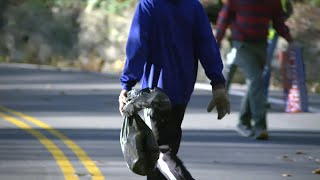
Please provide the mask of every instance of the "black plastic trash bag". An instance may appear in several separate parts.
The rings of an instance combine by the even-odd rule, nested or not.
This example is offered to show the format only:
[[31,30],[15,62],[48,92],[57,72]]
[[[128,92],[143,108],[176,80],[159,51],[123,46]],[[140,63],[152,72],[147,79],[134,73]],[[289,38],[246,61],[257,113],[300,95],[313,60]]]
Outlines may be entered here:
[[140,91],[133,90],[128,92],[127,104],[124,108],[124,119],[123,126],[120,133],[120,142],[122,151],[125,159],[130,170],[137,174],[142,175],[147,175],[149,171],[153,171],[157,165],[157,161],[159,157],[159,148],[156,140],[152,130],[148,127],[144,121],[138,114],[139,111],[145,108],[155,108],[165,110],[169,110],[171,106],[170,100],[161,90],[157,89],[145,89]]
[[129,91],[127,97],[127,103],[124,109],[123,113],[125,116],[129,116],[135,113],[138,113],[140,110],[148,108],[149,109],[157,109],[161,111],[163,111],[170,110],[171,106],[171,103],[169,98],[168,97],[161,89],[157,88],[151,89],[147,88],[145,89],[140,90],[142,91],[133,90]]
[[135,173],[141,175],[147,175],[148,172],[153,170],[156,166],[159,155],[159,150],[158,145],[150,128],[144,122],[139,115],[135,114],[129,117],[125,117],[123,125],[121,132],[121,136],[120,140],[123,154],[129,168]]

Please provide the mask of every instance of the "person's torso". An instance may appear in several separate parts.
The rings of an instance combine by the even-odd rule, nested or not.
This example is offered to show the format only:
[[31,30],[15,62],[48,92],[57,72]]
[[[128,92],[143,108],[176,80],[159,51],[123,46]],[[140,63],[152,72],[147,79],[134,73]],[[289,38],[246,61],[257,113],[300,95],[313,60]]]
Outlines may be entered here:
[[231,25],[233,39],[241,40],[246,41],[266,41],[267,37],[271,18],[272,19],[274,11],[274,0],[232,0],[232,8],[234,12],[234,16]]
[[142,81],[142,88],[150,87],[151,88],[156,86],[163,89],[173,103],[174,104],[183,104],[188,102],[194,86],[197,72],[197,59],[195,58],[194,41],[193,37],[195,20],[194,17],[194,4],[196,0],[154,0],[154,8],[152,14],[152,23],[150,43],[150,53],[148,56]]

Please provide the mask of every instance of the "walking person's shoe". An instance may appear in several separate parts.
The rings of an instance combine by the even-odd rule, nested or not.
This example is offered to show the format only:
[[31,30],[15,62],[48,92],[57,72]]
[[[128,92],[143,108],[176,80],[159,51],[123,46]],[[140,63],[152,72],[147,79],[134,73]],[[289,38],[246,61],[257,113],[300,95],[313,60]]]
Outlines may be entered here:
[[266,129],[256,129],[254,138],[257,140],[268,140],[269,138],[269,137],[268,133]]
[[254,135],[254,134],[251,128],[247,126],[242,124],[238,124],[236,128],[236,131],[241,135],[245,137],[250,137]]

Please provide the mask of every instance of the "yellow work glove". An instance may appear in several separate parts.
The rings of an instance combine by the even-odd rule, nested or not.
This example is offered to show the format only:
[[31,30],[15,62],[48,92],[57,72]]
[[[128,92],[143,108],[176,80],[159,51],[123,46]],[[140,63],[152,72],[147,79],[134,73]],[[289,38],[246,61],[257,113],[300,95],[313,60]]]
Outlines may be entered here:
[[219,89],[214,89],[212,90],[212,94],[213,96],[211,101],[207,108],[207,111],[210,112],[211,112],[214,107],[216,106],[219,120],[223,118],[227,113],[230,114],[230,105],[228,96],[227,92],[225,88],[217,88]]

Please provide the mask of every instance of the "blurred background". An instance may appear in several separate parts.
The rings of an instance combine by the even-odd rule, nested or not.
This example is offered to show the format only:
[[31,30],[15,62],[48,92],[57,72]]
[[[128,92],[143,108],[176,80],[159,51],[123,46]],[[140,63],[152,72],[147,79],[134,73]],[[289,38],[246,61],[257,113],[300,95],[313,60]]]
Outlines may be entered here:
[[[51,65],[59,67],[73,67],[91,71],[106,72],[116,74],[121,72],[125,59],[125,46],[133,12],[136,4],[139,0],[0,0],[0,63],[27,63],[47,65]],[[307,84],[309,92],[320,93],[320,23],[319,19],[320,15],[320,0],[294,0],[294,13],[287,22],[296,41],[300,43],[304,48],[304,56]],[[218,0],[201,0],[201,1],[207,12],[214,29],[214,25],[218,12],[221,7],[221,2]],[[278,61],[273,61],[273,70],[271,82],[271,87],[279,87],[281,83]],[[230,44],[225,40],[221,50],[223,58],[230,50]],[[274,58],[277,58],[278,51],[285,49],[287,45],[285,41],[280,39]],[[245,83],[243,78],[240,73],[234,80],[237,83]],[[200,69],[198,78],[201,82],[207,80]]]

